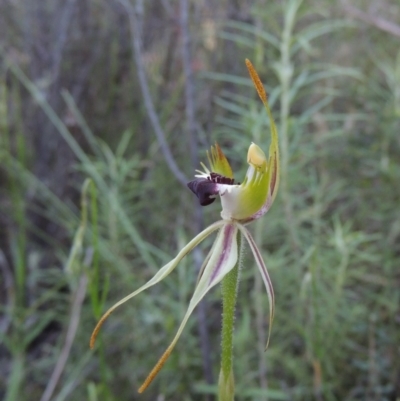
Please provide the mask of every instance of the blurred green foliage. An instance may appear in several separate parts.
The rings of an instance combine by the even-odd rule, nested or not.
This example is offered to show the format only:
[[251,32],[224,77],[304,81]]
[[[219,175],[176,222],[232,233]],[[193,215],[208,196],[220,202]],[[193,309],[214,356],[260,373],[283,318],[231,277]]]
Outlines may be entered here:
[[[118,310],[104,326],[98,348],[89,352],[88,340],[98,316],[115,301],[139,287],[198,230],[193,197],[170,172],[149,120],[138,80],[126,1],[3,0],[0,4],[0,288],[0,397],[8,401],[37,400],[212,400],[217,386],[204,380],[204,355],[201,351],[197,318],[192,317],[173,355],[149,389],[139,397],[135,391],[169,343],[185,311],[196,280],[195,262],[189,256],[171,277]],[[205,151],[217,139],[235,167],[244,177],[246,149],[252,139],[267,150],[269,133],[266,117],[247,76],[244,58],[252,59],[266,87],[279,130],[282,153],[282,185],[273,209],[252,228],[270,271],[276,294],[276,315],[269,348],[265,354],[268,301],[251,257],[243,270],[239,294],[234,354],[237,400],[398,400],[400,396],[400,55],[399,38],[400,4],[393,0],[328,1],[205,1],[190,1],[189,23],[195,111],[195,142],[199,159],[206,162]],[[186,85],[181,56],[182,32],[179,21],[181,3],[177,1],[131,1],[142,36],[141,56],[156,111],[175,162],[188,178],[195,172],[189,156],[184,92]],[[209,338],[211,369],[218,373],[220,333],[220,293],[216,289],[208,299],[206,322]],[[204,210],[204,225],[219,218],[218,203]]]

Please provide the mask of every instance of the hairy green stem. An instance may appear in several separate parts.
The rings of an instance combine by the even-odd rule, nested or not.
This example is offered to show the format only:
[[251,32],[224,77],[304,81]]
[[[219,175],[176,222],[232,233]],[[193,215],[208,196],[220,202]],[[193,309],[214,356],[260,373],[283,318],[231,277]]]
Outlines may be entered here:
[[233,338],[236,300],[237,293],[238,273],[239,269],[237,264],[232,270],[224,279],[222,283],[223,312],[222,325],[222,350],[221,369],[226,377],[232,369]]
[[239,254],[238,261],[233,269],[225,277],[222,281],[222,303],[223,307],[222,322],[221,345],[221,368],[219,380],[219,401],[232,401],[234,398],[234,382],[232,365],[233,357],[233,340],[235,313],[236,302],[238,289],[240,264],[242,260],[242,243],[243,243],[240,231],[238,234],[238,244]]

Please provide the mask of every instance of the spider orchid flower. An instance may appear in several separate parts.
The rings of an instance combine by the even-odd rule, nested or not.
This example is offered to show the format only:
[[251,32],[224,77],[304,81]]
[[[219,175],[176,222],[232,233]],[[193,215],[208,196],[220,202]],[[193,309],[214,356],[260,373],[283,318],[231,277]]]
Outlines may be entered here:
[[93,348],[98,333],[103,323],[115,309],[148,288],[158,283],[171,273],[182,259],[213,232],[218,231],[215,241],[208,255],[203,264],[197,284],[185,315],[173,340],[139,389],[139,393],[143,392],[153,380],[165,363],[177,342],[192,312],[206,294],[228,274],[237,264],[239,256],[238,236],[240,232],[248,243],[252,252],[266,288],[269,300],[269,329],[268,342],[274,313],[274,296],[272,284],[266,267],[262,259],[261,254],[245,225],[259,218],[269,210],[276,196],[279,184],[279,152],[277,131],[268,105],[266,92],[255,70],[250,61],[246,59],[246,64],[255,87],[265,107],[269,117],[271,132],[271,140],[268,159],[260,147],[251,142],[247,155],[247,161],[249,165],[246,176],[241,184],[235,182],[230,164],[218,144],[211,147],[211,152],[207,153],[210,169],[202,164],[204,171],[199,171],[194,180],[188,183],[188,187],[194,192],[203,206],[210,204],[219,196],[222,204],[221,220],[212,224],[199,234],[180,250],[176,257],[159,270],[147,283],[115,304],[102,316],[94,330],[90,342],[90,347]]

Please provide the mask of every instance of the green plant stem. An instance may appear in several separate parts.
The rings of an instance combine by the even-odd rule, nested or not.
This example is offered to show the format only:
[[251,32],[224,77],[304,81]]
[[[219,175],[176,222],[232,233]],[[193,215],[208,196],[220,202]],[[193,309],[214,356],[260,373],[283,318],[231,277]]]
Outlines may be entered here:
[[240,232],[238,235],[238,244],[239,254],[238,261],[233,269],[225,277],[222,282],[222,304],[223,308],[222,321],[221,346],[221,369],[219,383],[219,401],[229,401],[233,400],[234,392],[234,385],[232,364],[233,358],[233,336],[234,330],[235,310],[238,290],[239,276],[239,268],[242,258],[242,238]]
[[238,278],[238,263],[227,276],[223,279],[222,286],[223,311],[222,324],[222,351],[221,368],[226,377],[227,377],[232,368],[233,350],[233,339],[235,312]]
[[12,368],[8,379],[7,390],[4,400],[7,401],[13,401],[18,399],[20,394],[21,387],[23,383],[24,379],[25,371],[24,367],[25,363],[25,357],[24,350],[20,351],[20,350],[13,355]]
[[290,87],[293,75],[294,66],[291,62],[291,55],[292,35],[297,11],[301,1],[297,0],[289,1],[285,17],[285,21],[280,48],[281,58],[279,65],[279,72],[278,74],[281,86],[281,96],[280,100],[281,106],[280,114],[281,158],[281,189],[287,226],[293,249],[299,249],[299,242],[296,228],[293,216],[293,208],[290,195],[288,181],[289,150],[288,131],[288,126],[291,100],[290,91]]
[[[15,282],[16,303],[18,307],[24,307],[25,299],[26,271],[26,218],[25,211],[24,190],[15,174],[10,174],[10,193],[13,205],[13,217],[17,226],[14,242]],[[6,162],[10,170],[13,171],[11,164],[12,153],[16,153],[17,160],[25,167],[26,161],[26,148],[24,138],[18,126],[17,133],[11,134],[9,127],[8,94],[6,85],[3,82],[0,86],[0,135],[1,139],[0,147],[3,147],[6,155]],[[17,113],[19,112],[17,107]]]

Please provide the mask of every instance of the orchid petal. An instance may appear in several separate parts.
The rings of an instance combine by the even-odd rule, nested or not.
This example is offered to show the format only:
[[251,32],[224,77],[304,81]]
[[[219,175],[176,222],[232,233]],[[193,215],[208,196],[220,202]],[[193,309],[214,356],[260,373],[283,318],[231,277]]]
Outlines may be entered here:
[[230,165],[225,155],[217,143],[215,143],[215,146],[211,146],[210,154],[207,151],[207,156],[209,161],[212,172],[219,174],[225,177],[233,179],[233,173]]
[[269,301],[269,322],[268,337],[267,341],[266,348],[268,347],[274,315],[275,306],[274,308],[274,293],[272,283],[270,279],[268,271],[266,266],[261,256],[261,254],[256,244],[249,231],[242,225],[237,225],[249,244],[265,285]]
[[209,290],[222,280],[224,276],[232,270],[236,263],[238,258],[237,239],[237,225],[233,224],[225,223],[219,232],[213,247],[214,250],[210,256],[208,262],[200,279],[197,285],[188,307],[187,311],[173,340],[139,389],[140,394],[148,387],[165,363],[177,342],[188,320],[193,311]]
[[176,257],[160,269],[148,282],[138,289],[122,299],[112,306],[101,318],[93,331],[90,341],[90,348],[93,348],[97,336],[101,327],[105,321],[115,309],[143,291],[159,282],[172,272],[181,260],[195,247],[213,232],[221,227],[225,223],[222,221],[218,221],[208,227],[200,233],[193,239],[180,251]]

